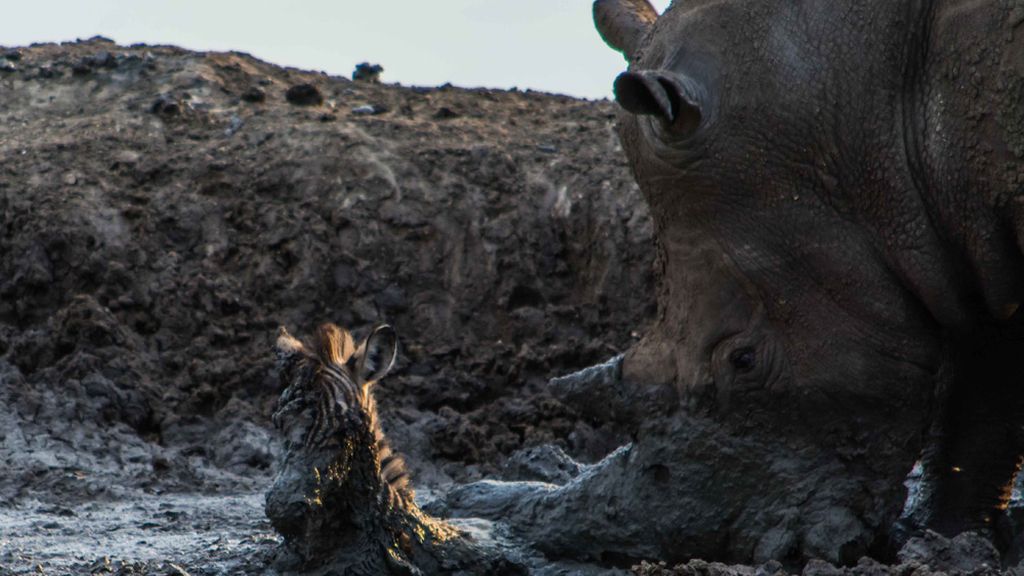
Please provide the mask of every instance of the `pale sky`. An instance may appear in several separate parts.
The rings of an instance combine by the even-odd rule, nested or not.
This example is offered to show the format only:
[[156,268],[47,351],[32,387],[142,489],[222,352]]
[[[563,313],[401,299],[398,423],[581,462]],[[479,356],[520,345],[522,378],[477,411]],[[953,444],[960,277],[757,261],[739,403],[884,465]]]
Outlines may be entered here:
[[[432,86],[450,82],[458,86],[533,89],[591,98],[609,97],[614,77],[626,66],[622,57],[605,46],[592,26],[590,0],[276,0],[42,0],[6,3],[0,17],[0,46],[25,45],[34,42],[63,41],[102,35],[121,43],[173,44],[196,50],[239,50],[274,63],[348,76],[358,62],[368,61],[385,66],[384,82]],[[670,0],[655,0],[651,3],[661,12]]]

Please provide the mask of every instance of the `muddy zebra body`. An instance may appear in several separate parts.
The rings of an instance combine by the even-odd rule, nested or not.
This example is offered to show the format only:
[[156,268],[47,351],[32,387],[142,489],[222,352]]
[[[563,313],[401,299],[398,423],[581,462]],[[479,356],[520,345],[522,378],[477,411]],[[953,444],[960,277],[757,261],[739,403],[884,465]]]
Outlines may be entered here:
[[478,543],[464,537],[454,526],[426,515],[415,503],[403,459],[391,450],[381,426],[373,393],[375,383],[389,371],[395,361],[397,341],[394,329],[380,325],[357,347],[348,332],[330,323],[319,327],[311,342],[305,345],[281,328],[275,345],[278,375],[284,388],[273,418],[277,428],[287,437],[287,452],[267,496],[266,514],[287,545],[279,566],[284,572],[341,573],[354,576],[459,574],[516,575],[525,573],[518,560],[508,560],[502,546]]
[[[404,459],[392,449],[382,428],[373,391],[374,386],[393,366],[397,351],[397,340],[393,329],[386,325],[380,326],[357,348],[349,331],[329,323],[320,326],[308,346],[291,336],[284,328],[280,330],[276,346],[281,381],[287,386],[275,415],[275,425],[286,430],[294,419],[306,423],[305,431],[298,430],[293,441],[300,441],[305,450],[333,449],[340,445],[355,427],[365,426],[372,434],[377,472],[383,488],[389,492],[389,500],[400,499],[410,503],[414,496]],[[294,418],[299,412],[312,413],[312,418]]]

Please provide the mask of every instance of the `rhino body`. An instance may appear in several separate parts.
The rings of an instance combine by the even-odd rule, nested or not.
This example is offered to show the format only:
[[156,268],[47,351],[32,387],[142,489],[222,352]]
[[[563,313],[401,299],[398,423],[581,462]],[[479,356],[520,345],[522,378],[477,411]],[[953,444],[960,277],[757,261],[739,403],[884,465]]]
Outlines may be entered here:
[[[599,417],[617,417],[634,431],[634,442],[564,486],[470,485],[448,499],[453,514],[500,516],[547,553],[626,565],[644,557],[678,561],[693,556],[732,561],[781,560],[797,564],[814,557],[850,564],[866,553],[886,558],[900,537],[928,527],[950,534],[974,528],[997,535],[1010,484],[1021,460],[1024,417],[1024,241],[1024,0],[802,0],[796,1],[678,0],[660,17],[644,0],[598,0],[594,10],[600,32],[630,63],[615,84],[622,144],[653,215],[658,244],[659,319],[613,371],[559,380],[557,388]],[[926,468],[925,500],[914,517],[898,522],[906,498],[905,477],[922,457]]]

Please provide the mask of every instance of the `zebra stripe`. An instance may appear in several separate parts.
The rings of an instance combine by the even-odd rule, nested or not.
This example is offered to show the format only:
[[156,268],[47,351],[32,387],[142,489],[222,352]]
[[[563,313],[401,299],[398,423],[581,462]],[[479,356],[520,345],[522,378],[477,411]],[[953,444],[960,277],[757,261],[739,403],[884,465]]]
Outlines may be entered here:
[[356,404],[357,400],[355,383],[346,368],[322,362],[316,378],[320,391],[320,396],[314,421],[307,438],[307,446],[317,446],[321,445],[330,438],[331,432],[337,429],[340,423],[340,417]]
[[[376,403],[371,390],[372,382],[357,382],[350,369],[344,362],[351,354],[352,343],[349,334],[332,325],[325,325],[321,327],[315,348],[316,354],[302,353],[303,359],[286,366],[291,386],[297,390],[301,389],[314,395],[316,407],[313,423],[305,438],[305,446],[312,448],[320,448],[336,437],[345,415],[352,409],[360,408],[373,435],[378,466],[378,476],[387,488],[388,498],[393,506],[413,501],[414,496],[404,458],[392,450],[380,425]],[[290,395],[286,390],[281,399]]]

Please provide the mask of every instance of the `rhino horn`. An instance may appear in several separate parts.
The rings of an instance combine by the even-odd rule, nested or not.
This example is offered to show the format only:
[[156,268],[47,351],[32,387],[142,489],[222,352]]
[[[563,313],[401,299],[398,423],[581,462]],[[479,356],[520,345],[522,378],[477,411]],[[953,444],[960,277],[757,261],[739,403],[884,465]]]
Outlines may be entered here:
[[637,55],[641,44],[651,26],[658,19],[658,13],[647,0],[596,0],[593,5],[593,14],[596,26],[603,40],[610,46],[625,55],[627,59],[632,59]]

